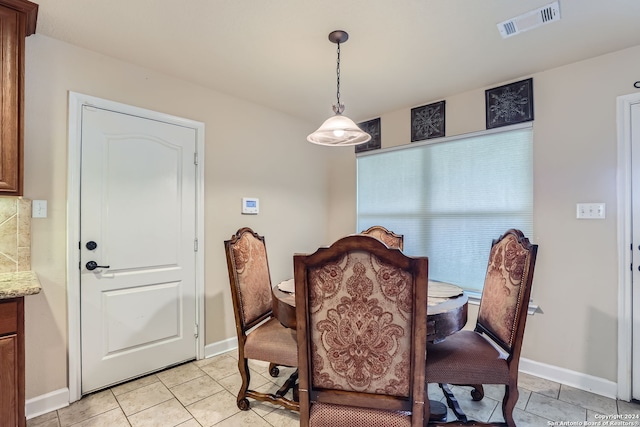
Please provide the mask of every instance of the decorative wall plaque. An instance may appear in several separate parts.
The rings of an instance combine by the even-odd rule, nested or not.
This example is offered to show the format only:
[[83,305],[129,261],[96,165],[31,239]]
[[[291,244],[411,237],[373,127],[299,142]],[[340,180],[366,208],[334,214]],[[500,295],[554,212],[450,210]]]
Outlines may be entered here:
[[411,142],[419,141],[427,139],[445,137],[445,100],[411,109]]
[[534,120],[533,97],[533,83],[532,78],[527,79],[490,89],[485,91],[486,116],[486,128],[489,129]]
[[381,148],[381,133],[380,118],[376,118],[365,122],[358,123],[358,126],[365,132],[371,135],[371,140],[365,144],[355,145],[355,153],[363,152]]

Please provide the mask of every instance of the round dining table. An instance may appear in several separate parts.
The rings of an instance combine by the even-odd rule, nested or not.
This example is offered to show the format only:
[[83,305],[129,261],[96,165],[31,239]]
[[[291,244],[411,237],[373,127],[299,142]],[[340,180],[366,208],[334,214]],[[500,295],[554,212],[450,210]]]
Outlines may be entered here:
[[[427,338],[429,342],[440,342],[450,335],[462,329],[467,321],[467,308],[468,298],[461,288],[445,282],[429,281],[428,290],[427,325]],[[295,297],[292,278],[273,287],[273,309],[274,315],[284,327],[296,329]]]
[[[462,329],[467,321],[467,314],[468,298],[461,288],[455,285],[436,281],[429,281],[428,285],[427,330],[427,341],[435,343],[440,342],[450,335]],[[296,317],[294,283],[292,278],[273,287],[273,309],[274,315],[282,325],[289,328],[296,329]],[[431,421],[446,421],[447,407],[442,402],[430,400]]]

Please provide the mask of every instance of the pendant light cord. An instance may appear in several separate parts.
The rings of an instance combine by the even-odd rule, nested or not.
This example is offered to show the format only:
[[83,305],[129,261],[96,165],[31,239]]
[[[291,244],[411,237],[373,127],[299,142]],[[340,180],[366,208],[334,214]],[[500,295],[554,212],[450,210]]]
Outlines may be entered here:
[[340,102],[340,44],[338,41],[337,46],[337,66],[336,70],[337,80],[337,103],[335,107],[334,105],[334,111],[336,114],[340,114],[344,111],[344,107]]
[[337,67],[336,71],[337,79],[337,101],[338,107],[340,104],[340,43],[337,43]]

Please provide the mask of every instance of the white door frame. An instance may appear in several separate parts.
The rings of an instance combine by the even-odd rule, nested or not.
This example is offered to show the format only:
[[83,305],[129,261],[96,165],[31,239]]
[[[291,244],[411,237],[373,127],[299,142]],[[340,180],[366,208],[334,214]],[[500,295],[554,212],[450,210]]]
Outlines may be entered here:
[[67,283],[68,339],[68,369],[69,403],[81,399],[80,293],[80,252],[77,245],[80,240],[80,177],[81,155],[81,114],[83,105],[90,105],[113,111],[161,121],[196,129],[196,148],[198,155],[198,164],[196,170],[196,237],[200,243],[196,255],[196,321],[200,327],[196,343],[196,356],[199,360],[204,357],[205,334],[204,297],[204,129],[204,123],[165,114],[69,91],[69,125],[67,211]]
[[640,103],[640,92],[617,97],[617,128],[618,150],[617,185],[617,205],[618,213],[617,220],[618,240],[617,244],[618,250],[618,373],[618,398],[627,401],[631,400],[632,337],[632,274],[630,267],[632,261],[631,240],[632,228],[631,157],[632,142],[631,137],[631,105]]

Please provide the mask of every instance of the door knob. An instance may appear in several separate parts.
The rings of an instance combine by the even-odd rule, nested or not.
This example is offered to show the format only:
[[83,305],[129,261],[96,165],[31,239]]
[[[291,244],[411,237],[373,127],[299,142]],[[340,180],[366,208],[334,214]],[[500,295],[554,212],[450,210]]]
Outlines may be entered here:
[[96,269],[97,268],[110,268],[110,266],[102,266],[98,265],[95,261],[90,261],[86,263],[86,268],[91,271]]
[[90,241],[86,243],[86,248],[89,250],[95,250],[97,247],[97,243],[94,241]]

